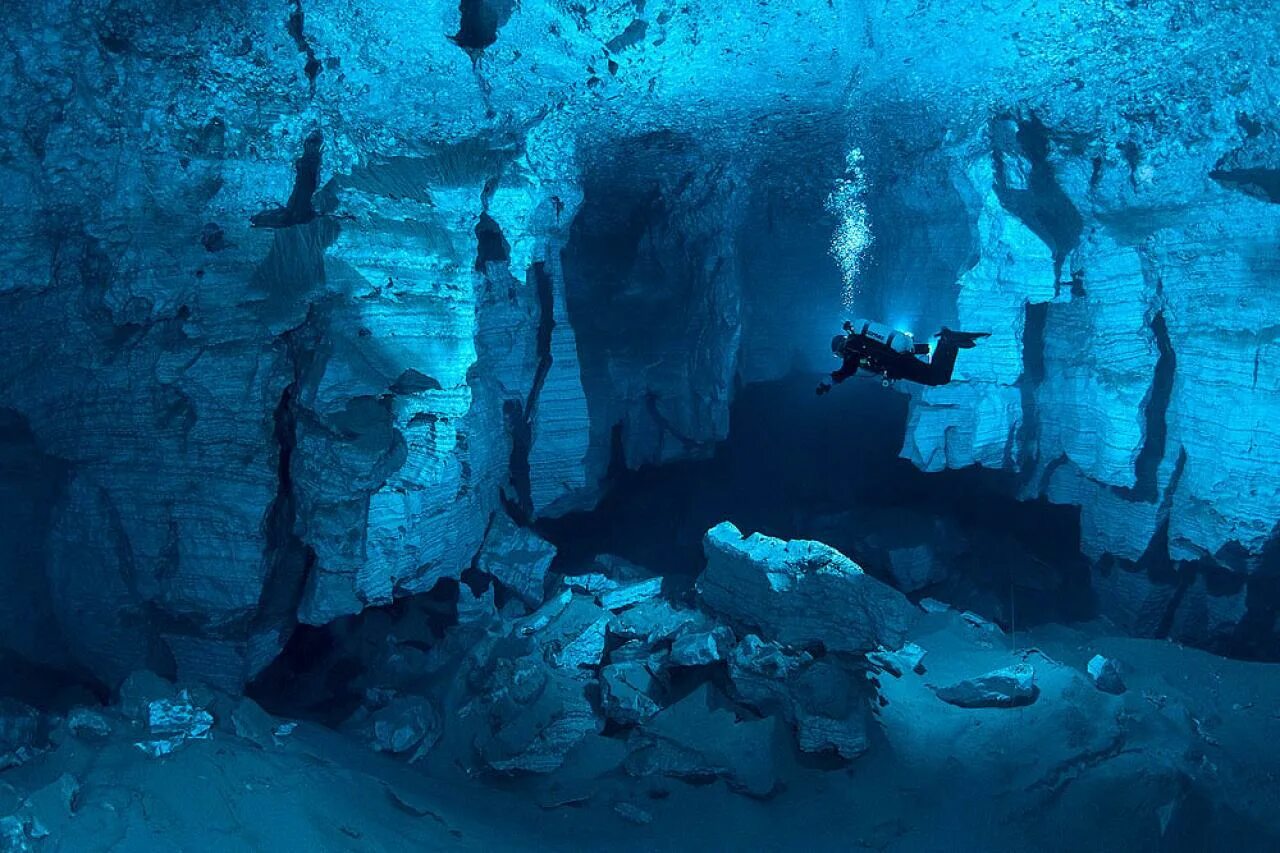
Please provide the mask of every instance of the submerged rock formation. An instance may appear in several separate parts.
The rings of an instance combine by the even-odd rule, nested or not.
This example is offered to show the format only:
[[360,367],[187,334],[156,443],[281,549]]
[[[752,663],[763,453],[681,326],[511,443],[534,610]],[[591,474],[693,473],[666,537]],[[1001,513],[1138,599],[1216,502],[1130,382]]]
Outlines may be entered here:
[[[216,834],[230,846],[324,849],[647,847],[752,848],[813,847],[1048,849],[1277,848],[1280,744],[1275,666],[1222,659],[1129,632],[1278,657],[1280,470],[1280,118],[1280,13],[1272,0],[1096,0],[1090,3],[820,0],[577,2],[573,0],[229,0],[13,0],[0,24],[0,217],[0,682],[0,849],[196,848]],[[742,387],[830,368],[825,343],[848,313],[926,334],[943,324],[992,334],[960,357],[954,384],[876,398],[876,418],[778,397],[811,431],[776,430],[739,458],[742,512],[691,513],[686,537],[643,513],[671,492],[631,505],[673,563],[648,562],[600,507],[611,487],[716,458]],[[908,412],[897,470],[963,486],[944,469],[986,467],[981,494],[1056,503],[1081,551],[1053,558],[945,515],[918,485],[878,481],[839,452],[899,415]],[[806,470],[779,475],[804,443],[822,450]]]
[[742,329],[736,231],[753,199],[747,178],[776,156],[769,143],[781,127],[801,136],[827,126],[822,144],[838,149],[843,130],[813,113],[835,114],[847,59],[821,46],[845,13],[818,0],[726,18],[718,10],[660,4],[591,10],[565,3],[509,4],[498,14],[482,3],[244,4],[159,12],[146,0],[106,4],[23,5],[3,26],[13,69],[0,80],[0,169],[10,190],[0,204],[14,238],[0,256],[0,412],[11,446],[43,474],[28,525],[2,534],[6,599],[3,642],[52,663],[81,665],[112,684],[138,666],[237,688],[272,661],[296,622],[320,624],[455,577],[472,563],[496,510],[523,520],[593,504],[608,469],[705,453],[725,433]]
[[[976,54],[939,45],[934,58],[906,78],[885,71],[878,75],[903,101],[921,101],[916,120],[889,124],[871,115],[867,123],[888,152],[910,151],[920,160],[918,176],[901,180],[873,173],[872,213],[910,211],[911,237],[877,245],[868,298],[888,315],[930,330],[940,323],[994,332],[980,348],[963,354],[952,386],[915,392],[902,455],[928,471],[976,465],[1018,471],[1023,495],[1081,507],[1082,550],[1097,561],[1197,563],[1202,571],[1261,572],[1280,511],[1280,493],[1272,476],[1280,446],[1275,417],[1274,331],[1280,306],[1266,293],[1276,269],[1265,258],[1280,220],[1267,179],[1279,166],[1271,105],[1276,84],[1274,51],[1237,36],[1249,26],[1237,13],[1275,26],[1276,10],[1252,3],[1226,14],[1202,14],[1174,4],[1154,3],[1111,28],[1117,9],[1097,5],[1042,29],[1009,31],[1000,15],[950,9],[976,42],[1008,47]],[[894,41],[877,45],[885,65],[922,55]],[[1060,47],[1069,31],[1097,47],[1086,56]],[[881,161],[876,144],[864,146],[869,170]],[[1019,85],[1006,74],[1015,66],[1023,77]],[[936,265],[922,266],[920,250],[932,256]]]
[[822,209],[852,144],[861,150],[874,242],[856,305],[892,323],[973,325],[995,334],[961,361],[961,382],[916,395],[903,453],[926,470],[977,464],[1020,471],[1024,493],[1080,506],[1085,553],[1134,563],[1145,553],[1244,573],[1258,568],[1280,509],[1272,468],[1280,461],[1268,251],[1276,231],[1274,73],[1269,44],[1238,38],[1275,11],[1258,1],[1202,12],[1172,0],[1046,16],[1029,0],[995,11],[941,0],[908,15],[847,0],[722,7],[658,1],[589,8],[574,3],[239,3],[159,12],[149,0],[20,5],[3,27],[12,70],[0,82],[0,205],[13,237],[0,255],[0,428],[4,496],[35,474],[42,484],[0,535],[3,644],[50,663],[81,666],[113,685],[138,666],[237,688],[272,661],[297,623],[322,624],[456,577],[474,561],[496,512],[526,524],[595,504],[611,471],[705,455],[726,435],[735,386],[817,366],[839,308],[838,272],[824,250],[836,223]]
[[703,541],[708,565],[697,581],[699,596],[710,610],[737,624],[796,647],[817,646],[836,652],[866,653],[884,645],[896,649],[904,641],[915,615],[914,608],[900,592],[866,574],[858,565],[828,545],[812,541],[784,541],[756,533],[746,537],[731,522],[724,522],[709,531]]
[[1034,681],[1034,668],[1028,664],[1021,664],[992,671],[980,676],[964,679],[953,684],[932,688],[938,698],[947,703],[962,708],[1013,707],[1029,704],[1035,700],[1037,693]]

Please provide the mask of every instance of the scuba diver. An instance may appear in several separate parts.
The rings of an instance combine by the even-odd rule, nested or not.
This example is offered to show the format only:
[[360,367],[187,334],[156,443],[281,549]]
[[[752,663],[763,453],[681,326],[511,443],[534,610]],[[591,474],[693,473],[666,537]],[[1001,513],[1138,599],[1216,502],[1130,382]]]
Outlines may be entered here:
[[[939,340],[928,362],[918,357],[930,354],[930,344],[916,343],[910,333],[895,330],[885,325],[864,320],[844,323],[843,328],[848,334],[834,336],[831,343],[832,354],[843,361],[841,367],[830,374],[832,383],[840,383],[864,369],[881,376],[881,384],[886,387],[900,379],[930,386],[942,386],[951,381],[958,350],[974,348],[978,339],[989,336],[988,332],[964,332],[954,331],[944,326],[936,336]],[[818,395],[828,393],[833,385],[823,380],[815,390]]]

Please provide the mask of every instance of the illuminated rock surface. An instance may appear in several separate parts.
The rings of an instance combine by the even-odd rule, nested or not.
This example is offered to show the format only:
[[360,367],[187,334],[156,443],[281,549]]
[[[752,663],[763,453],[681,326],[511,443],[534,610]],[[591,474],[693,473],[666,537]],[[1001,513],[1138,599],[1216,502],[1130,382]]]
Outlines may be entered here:
[[[613,461],[630,467],[706,454],[726,433],[733,386],[818,362],[809,343],[832,319],[834,294],[811,285],[824,252],[813,212],[840,173],[849,139],[861,146],[876,248],[859,298],[891,322],[983,328],[994,335],[961,361],[961,382],[916,396],[903,453],[927,470],[976,464],[1022,471],[1024,493],[1081,506],[1084,553],[1134,561],[1152,545],[1176,560],[1205,558],[1235,572],[1253,569],[1280,512],[1271,329],[1277,325],[1264,254],[1275,233],[1275,130],[1265,119],[1276,75],[1236,22],[1268,19],[1269,6],[1196,15],[1171,2],[1049,16],[1031,2],[997,15],[947,3],[904,17],[846,2],[754,6],[731,14],[663,3],[592,9],[550,4],[302,4],[288,12],[254,3],[160,18],[139,0],[68,15],[37,3],[8,26],[17,65],[4,84],[5,215],[19,235],[0,259],[7,332],[0,398],[20,440],[59,478],[30,521],[41,542],[17,554],[22,620],[61,637],[40,653],[117,679],[141,664],[237,687],[273,659],[295,621],[320,624],[457,576],[474,558],[501,493],[524,518],[592,507]],[[891,179],[903,155],[920,161],[911,177]]]
[[[23,237],[0,256],[6,334],[0,405],[62,477],[33,520],[48,544],[20,556],[27,615],[68,645],[41,651],[83,664],[113,682],[143,664],[236,688],[275,657],[295,620],[316,624],[428,588],[472,563],[501,490],[526,514],[592,505],[620,434],[628,466],[706,452],[725,432],[741,331],[736,229],[749,200],[748,183],[778,127],[817,128],[812,109],[835,110],[849,59],[819,46],[846,13],[822,3],[754,8],[739,18],[695,8],[586,10],[540,2],[460,15],[457,4],[246,4],[162,14],[134,0],[72,14],[36,3],[5,26],[15,65],[0,88],[6,219]],[[726,103],[713,89],[717,79],[742,95]]]
[[950,685],[933,688],[939,699],[950,704],[965,708],[1004,707],[1014,707],[1031,703],[1035,698],[1034,669],[1029,665],[1023,664],[990,672],[983,675],[962,680]]
[[891,587],[871,577],[848,558],[823,543],[808,541],[784,541],[758,534],[745,535],[728,521],[709,531],[704,541],[708,567],[698,579],[698,593],[709,609],[727,619],[797,647],[818,645],[837,652],[866,652],[883,645],[900,646],[915,616],[907,599]]
[[[33,850],[47,843],[78,850],[201,846],[213,832],[229,850],[302,843],[317,849],[338,849],[355,841],[382,849],[422,843],[452,849],[648,849],[664,843],[688,850],[721,843],[748,848],[788,846],[801,837],[809,849],[846,849],[850,836],[902,851],[938,849],[953,842],[957,826],[984,849],[1211,849],[1226,841],[1242,849],[1264,849],[1280,838],[1272,819],[1278,792],[1263,780],[1276,757],[1274,665],[1228,661],[1161,641],[1108,637],[1107,651],[1145,663],[1122,696],[1096,691],[1084,670],[1097,637],[1054,626],[1024,637],[1039,650],[1010,650],[1007,636],[978,631],[954,612],[925,616],[912,637],[928,653],[929,671],[880,676],[870,749],[837,772],[792,758],[776,714],[753,718],[705,683],[641,727],[609,736],[586,734],[556,768],[534,776],[516,774],[497,787],[452,763],[471,750],[454,751],[444,716],[445,738],[412,765],[307,721],[272,738],[247,738],[228,697],[212,697],[213,729],[162,758],[147,758],[132,744],[146,729],[116,705],[100,709],[108,734],[75,729],[55,715],[42,715],[33,758],[6,774],[0,792],[6,814],[1,829]],[[1034,665],[1040,697],[1022,708],[964,708],[942,702],[928,684],[957,682],[971,673]],[[268,730],[289,722],[260,712]]]
[[[964,838],[974,849],[1276,849],[1274,665],[1215,658],[1163,639],[1246,658],[1280,661],[1280,367],[1279,12],[1265,0],[872,4],[858,0],[576,3],[565,0],[236,0],[220,4],[15,0],[0,26],[0,222],[0,716],[0,846],[10,849],[318,849],[663,849],[674,837],[691,847],[937,850]],[[833,367],[825,345],[846,315],[867,315],[925,338],[941,326],[989,332],[943,388],[886,390],[862,377],[818,401],[811,383]]]

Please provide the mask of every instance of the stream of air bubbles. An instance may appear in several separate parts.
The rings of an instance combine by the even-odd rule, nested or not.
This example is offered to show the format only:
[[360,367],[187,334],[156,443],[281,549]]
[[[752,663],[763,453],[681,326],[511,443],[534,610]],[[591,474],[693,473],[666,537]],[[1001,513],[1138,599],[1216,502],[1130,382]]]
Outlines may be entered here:
[[842,270],[842,302],[845,310],[851,312],[858,292],[859,277],[865,254],[873,239],[865,199],[867,184],[862,166],[863,156],[859,148],[854,148],[847,154],[845,173],[826,200],[826,209],[837,218],[838,224],[829,249]]

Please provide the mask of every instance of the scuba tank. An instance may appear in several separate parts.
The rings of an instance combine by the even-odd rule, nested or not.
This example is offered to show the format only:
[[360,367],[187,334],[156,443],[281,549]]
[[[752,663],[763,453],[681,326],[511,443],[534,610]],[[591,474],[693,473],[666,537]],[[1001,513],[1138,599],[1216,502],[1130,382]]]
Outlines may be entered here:
[[851,325],[851,332],[856,335],[860,335],[893,351],[902,354],[916,354],[918,350],[913,338],[909,333],[896,330],[884,324],[870,321],[865,319],[857,319]]

